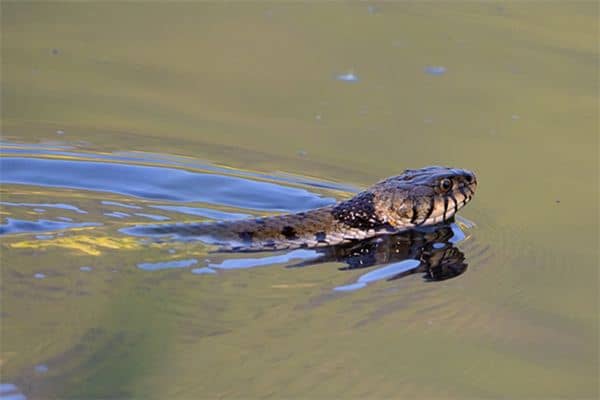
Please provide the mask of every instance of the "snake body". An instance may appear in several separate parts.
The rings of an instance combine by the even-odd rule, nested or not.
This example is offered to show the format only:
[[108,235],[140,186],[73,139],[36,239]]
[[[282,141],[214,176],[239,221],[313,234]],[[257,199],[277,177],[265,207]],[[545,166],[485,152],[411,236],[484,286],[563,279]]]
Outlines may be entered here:
[[473,198],[477,184],[475,175],[468,170],[432,166],[414,170],[406,170],[401,174],[381,181],[350,199],[332,205],[303,212],[259,218],[220,222],[168,224],[139,226],[128,229],[129,233],[140,235],[171,235],[182,238],[194,238],[220,246],[220,250],[243,251],[254,251],[320,247],[336,245],[424,226],[434,225],[448,220]]

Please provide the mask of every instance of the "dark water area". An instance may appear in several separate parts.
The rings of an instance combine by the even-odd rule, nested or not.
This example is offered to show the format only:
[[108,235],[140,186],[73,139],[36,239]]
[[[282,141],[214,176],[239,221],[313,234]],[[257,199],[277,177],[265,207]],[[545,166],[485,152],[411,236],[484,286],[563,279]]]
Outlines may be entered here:
[[[390,398],[523,399],[569,398],[596,399],[599,395],[599,206],[598,109],[599,11],[597,1],[561,2],[408,2],[299,4],[251,3],[79,3],[3,2],[1,8],[0,279],[0,399]],[[381,179],[430,164],[474,170],[479,184],[473,200],[448,224],[336,247],[251,253],[219,252],[213,244],[198,240],[130,234],[143,225],[222,221],[302,211],[344,200]]]

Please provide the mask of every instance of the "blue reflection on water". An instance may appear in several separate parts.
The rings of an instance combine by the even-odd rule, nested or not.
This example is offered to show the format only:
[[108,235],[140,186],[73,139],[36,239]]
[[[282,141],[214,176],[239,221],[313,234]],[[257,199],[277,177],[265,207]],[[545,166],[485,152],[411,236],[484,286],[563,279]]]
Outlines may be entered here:
[[0,399],[5,400],[25,400],[28,398],[20,392],[17,386],[11,383],[0,383]]
[[2,183],[45,186],[100,191],[114,193],[151,200],[190,201],[260,210],[294,212],[319,207],[333,203],[335,199],[322,197],[304,189],[283,186],[274,183],[255,181],[238,177],[194,172],[171,168],[99,162],[7,157],[1,157]]
[[380,280],[383,280],[392,277],[401,273],[409,271],[419,267],[420,261],[413,259],[408,259],[388,265],[384,267],[378,268],[365,274],[361,275],[355,283],[334,288],[335,291],[353,291],[364,287],[369,283]]
[[15,391],[19,390],[18,389],[16,385],[9,383],[0,383],[0,394],[3,394]]
[[[110,154],[93,154],[58,150],[62,149],[67,150],[74,147],[68,146],[45,144],[20,144],[0,141],[0,153],[16,155],[37,155],[70,158],[81,158],[88,159],[92,158],[99,160],[122,163],[136,163],[140,162],[194,169],[199,169],[219,174],[231,175],[232,169],[203,163],[187,157],[141,152],[117,152]],[[317,180],[285,173],[265,174],[236,170],[234,174],[255,179],[266,179],[284,183],[300,184],[312,187],[323,188],[348,192],[357,192],[358,188],[348,185],[332,182]]]
[[153,271],[166,269],[185,268],[195,265],[198,261],[195,259],[187,259],[183,260],[177,260],[161,262],[151,263],[144,263],[138,264],[138,268],[147,271]]
[[208,267],[203,267],[201,268],[195,268],[190,271],[194,274],[200,275],[207,274],[214,274],[218,273],[213,269]]
[[79,227],[101,226],[101,223],[94,223],[90,222],[76,223],[57,221],[41,219],[36,221],[29,221],[10,218],[6,218],[6,223],[1,225],[0,226],[0,235],[13,233],[39,232],[60,230]]
[[466,237],[465,233],[462,230],[456,223],[453,223],[450,225],[453,233],[453,237],[449,239],[449,242],[455,244],[464,240]]
[[128,204],[127,204],[119,202],[111,201],[101,201],[101,204],[106,205],[110,205],[115,206],[132,209],[141,209],[144,208],[136,205]]
[[170,218],[165,216],[153,214],[141,213],[135,213],[134,215],[150,219],[158,221],[163,221],[170,220]]
[[404,272],[417,268],[420,264],[420,260],[411,259],[407,259],[400,262],[391,264],[387,266],[380,268],[365,274],[359,277],[358,282],[363,283],[370,283],[379,280],[383,280],[398,274]]
[[323,255],[313,250],[298,249],[282,255],[254,258],[243,258],[229,259],[225,260],[219,264],[209,264],[209,267],[228,270],[235,269],[243,269],[277,264],[286,263],[295,260],[315,260]]
[[111,212],[109,213],[104,213],[105,216],[122,219],[130,216],[131,215],[123,212]]
[[[54,208],[68,210],[83,214],[87,214],[87,212],[77,207],[68,204],[58,203],[17,203],[0,201],[0,205],[10,206],[27,207],[37,207]],[[2,171],[3,176],[7,171]],[[43,212],[44,210],[40,210]],[[1,163],[0,166],[1,169]],[[4,181],[4,179],[1,180]]]

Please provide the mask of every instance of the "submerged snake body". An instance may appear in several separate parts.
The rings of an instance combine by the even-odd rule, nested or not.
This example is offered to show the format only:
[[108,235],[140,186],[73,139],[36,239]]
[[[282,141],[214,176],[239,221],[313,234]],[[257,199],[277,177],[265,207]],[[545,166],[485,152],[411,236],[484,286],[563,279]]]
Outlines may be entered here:
[[415,170],[406,170],[403,174],[383,180],[348,200],[329,206],[298,213],[251,219],[210,223],[191,223],[138,226],[128,230],[138,235],[174,235],[181,238],[194,238],[220,246],[221,250],[240,251],[253,251],[319,247],[336,245],[369,238],[379,235],[395,233],[417,227],[433,225],[448,220],[473,197],[477,184],[475,176],[471,171],[434,166]]

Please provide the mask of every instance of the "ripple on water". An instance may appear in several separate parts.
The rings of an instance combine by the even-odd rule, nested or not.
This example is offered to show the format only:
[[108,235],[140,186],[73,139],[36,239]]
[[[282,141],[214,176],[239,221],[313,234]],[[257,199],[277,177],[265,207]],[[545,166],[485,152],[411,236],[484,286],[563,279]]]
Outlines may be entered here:
[[[333,203],[334,198],[326,198],[305,189],[280,185],[275,183],[253,180],[234,176],[195,172],[172,168],[118,163],[11,157],[1,157],[0,162],[3,183],[33,185],[108,192],[151,200],[165,200],[181,202],[197,202],[250,209],[271,211],[294,212],[319,207]],[[240,193],[253,194],[245,196]]]
[[125,208],[134,209],[142,209],[144,208],[136,205],[128,204],[112,201],[101,201],[101,204],[106,205],[116,206]]
[[[67,204],[61,203],[23,203],[7,202],[1,201],[0,205],[8,206],[23,207],[33,207],[35,211],[40,212],[46,212],[42,209],[37,209],[37,207],[51,208],[67,210],[82,214],[87,214],[87,211],[81,209],[75,206]],[[7,173],[3,170],[3,174]]]
[[251,215],[239,213],[227,212],[217,210],[213,210],[205,208],[195,207],[181,206],[159,205],[152,205],[151,208],[161,209],[162,210],[176,212],[191,215],[195,215],[217,220],[230,220],[247,218]]
[[132,215],[122,212],[111,212],[107,213],[104,213],[105,216],[121,219],[126,218],[131,216]]
[[15,233],[25,233],[38,232],[53,231],[81,227],[101,226],[101,223],[86,222],[82,223],[74,223],[63,221],[57,221],[42,219],[35,221],[29,221],[10,218],[6,218],[6,223],[1,225],[0,226],[0,235]]
[[165,216],[155,214],[139,213],[135,213],[134,215],[146,218],[157,221],[163,221],[170,220],[170,218]]

